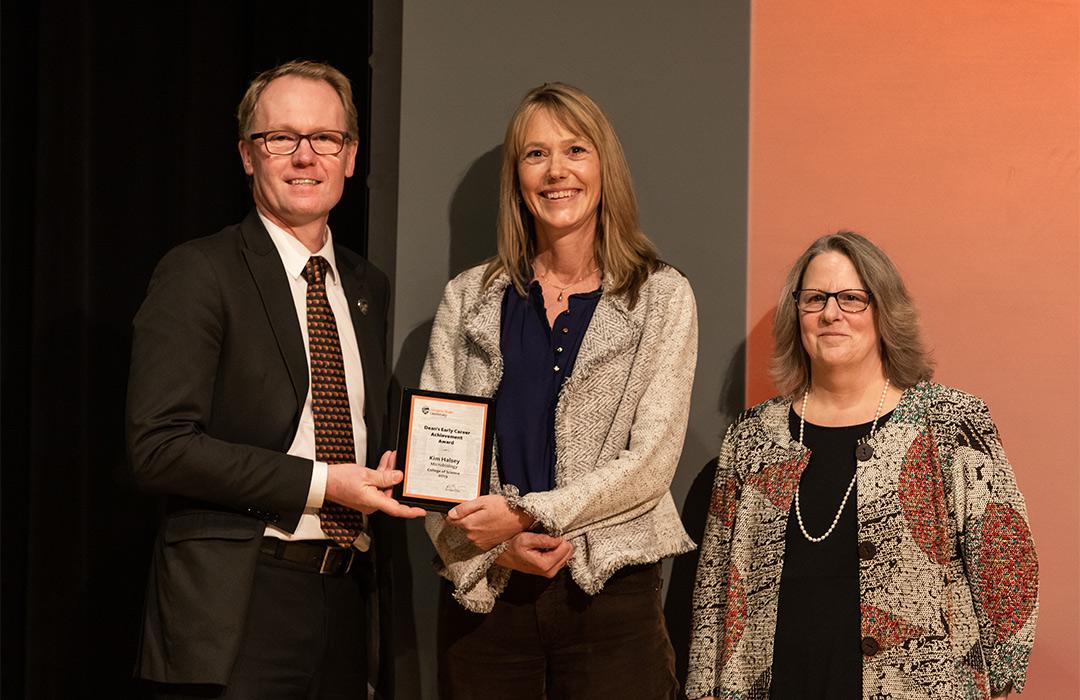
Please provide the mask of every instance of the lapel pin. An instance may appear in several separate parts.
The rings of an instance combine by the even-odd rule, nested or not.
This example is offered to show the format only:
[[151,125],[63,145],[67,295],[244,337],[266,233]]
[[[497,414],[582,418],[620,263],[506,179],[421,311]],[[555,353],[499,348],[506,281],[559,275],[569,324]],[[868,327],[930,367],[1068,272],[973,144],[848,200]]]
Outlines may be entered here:
[[356,302],[358,309],[362,315],[367,315],[369,306],[367,300],[363,298],[359,298]]

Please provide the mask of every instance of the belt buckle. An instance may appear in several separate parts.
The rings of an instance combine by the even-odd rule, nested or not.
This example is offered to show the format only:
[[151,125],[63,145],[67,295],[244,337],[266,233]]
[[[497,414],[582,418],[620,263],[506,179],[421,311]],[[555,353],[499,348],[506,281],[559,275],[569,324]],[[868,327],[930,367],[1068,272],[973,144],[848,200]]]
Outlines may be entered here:
[[332,543],[327,545],[324,551],[322,560],[320,564],[319,575],[325,575],[335,573],[330,570],[331,561],[337,561],[336,557],[331,556],[331,552],[344,551],[348,552],[348,561],[342,574],[347,574],[351,571],[351,567],[354,559],[351,546],[347,551],[339,547]]

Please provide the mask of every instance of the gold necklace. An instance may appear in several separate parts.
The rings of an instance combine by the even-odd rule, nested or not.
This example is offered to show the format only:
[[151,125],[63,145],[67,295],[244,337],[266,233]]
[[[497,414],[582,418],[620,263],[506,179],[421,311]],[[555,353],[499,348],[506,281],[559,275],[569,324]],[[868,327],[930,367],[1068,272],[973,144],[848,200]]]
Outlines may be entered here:
[[[590,270],[577,279],[568,284],[561,287],[556,283],[553,282],[551,286],[559,291],[556,301],[559,302],[563,301],[565,292],[569,288],[578,284],[583,281],[588,277],[599,270],[598,266]],[[551,270],[547,270],[541,273],[540,278],[542,282],[546,283],[547,274]]]

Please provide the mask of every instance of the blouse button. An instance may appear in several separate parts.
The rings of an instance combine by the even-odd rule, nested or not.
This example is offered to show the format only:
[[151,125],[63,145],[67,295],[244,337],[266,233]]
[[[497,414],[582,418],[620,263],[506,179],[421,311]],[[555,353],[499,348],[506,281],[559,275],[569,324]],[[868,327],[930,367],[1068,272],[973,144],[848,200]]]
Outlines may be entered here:
[[569,331],[568,327],[563,327],[560,331],[564,334],[568,334]]
[[563,352],[563,346],[562,348],[561,346],[556,348],[556,352],[559,353]]
[[555,371],[553,372],[558,372],[560,369],[561,368],[557,365],[555,365],[553,369]]
[[872,657],[880,651],[880,646],[877,640],[871,636],[865,636],[861,642],[861,648],[864,655]]
[[876,547],[873,542],[867,541],[861,541],[858,546],[858,554],[860,559],[867,560],[873,559],[876,555]]

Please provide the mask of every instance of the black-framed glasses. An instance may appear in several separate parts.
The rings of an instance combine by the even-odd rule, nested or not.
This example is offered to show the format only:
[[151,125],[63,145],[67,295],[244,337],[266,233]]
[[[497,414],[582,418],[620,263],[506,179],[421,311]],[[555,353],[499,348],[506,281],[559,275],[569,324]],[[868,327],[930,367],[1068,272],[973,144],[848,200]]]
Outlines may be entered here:
[[253,133],[248,137],[252,140],[262,139],[265,148],[270,155],[291,155],[298,149],[301,142],[306,139],[314,153],[321,155],[335,155],[341,152],[351,137],[347,132],[331,130],[315,132],[310,134],[300,134],[292,131],[277,130]]
[[793,296],[799,309],[804,312],[819,312],[824,310],[830,298],[835,298],[839,307],[843,311],[851,313],[858,313],[864,311],[873,299],[873,295],[870,291],[861,289],[848,289],[831,292],[815,289],[803,289],[793,292]]

